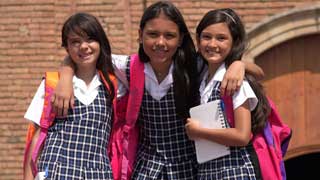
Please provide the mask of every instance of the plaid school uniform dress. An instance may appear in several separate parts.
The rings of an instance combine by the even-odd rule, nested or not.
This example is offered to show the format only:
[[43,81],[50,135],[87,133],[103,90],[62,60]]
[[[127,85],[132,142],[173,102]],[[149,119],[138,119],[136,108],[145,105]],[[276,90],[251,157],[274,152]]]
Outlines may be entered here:
[[112,114],[111,101],[110,97],[106,97],[106,91],[103,85],[99,85],[98,94],[92,103],[88,105],[84,105],[77,99],[75,99],[75,107],[73,111],[71,110],[66,118],[56,118],[53,126],[49,128],[43,151],[38,162],[38,167],[39,171],[48,171],[47,179],[64,180],[86,179],[97,180],[109,180],[113,179],[109,160],[107,154],[107,146],[111,129]]
[[[230,155],[225,156],[200,164],[198,170],[198,178],[196,179],[203,180],[254,180],[256,179],[253,165],[251,161],[249,151],[250,145],[245,147],[230,147]],[[221,99],[220,92],[220,88],[221,82],[217,81],[216,82],[209,98],[208,102]],[[222,112],[222,108],[219,108],[220,116],[225,116],[224,112]],[[226,122],[227,127],[231,127],[226,120]]]
[[[139,123],[140,129],[139,149],[138,149],[136,161],[132,177],[135,180],[151,180],[155,179],[160,180],[192,180],[196,179],[196,159],[194,145],[188,138],[185,131],[185,119],[178,117],[175,106],[173,86],[172,84],[167,93],[167,94],[158,101],[151,96],[145,88],[141,105],[138,123]],[[128,63],[126,72],[128,80],[130,80],[129,65],[129,61]]]

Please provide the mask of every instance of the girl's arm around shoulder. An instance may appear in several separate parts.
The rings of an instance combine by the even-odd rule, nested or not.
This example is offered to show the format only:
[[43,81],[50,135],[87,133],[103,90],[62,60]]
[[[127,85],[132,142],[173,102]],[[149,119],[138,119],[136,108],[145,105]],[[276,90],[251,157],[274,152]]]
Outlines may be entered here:
[[235,116],[235,128],[215,129],[204,128],[200,126],[199,122],[194,120],[191,118],[187,119],[186,127],[186,131],[189,138],[193,140],[200,139],[204,139],[221,144],[228,146],[245,146],[249,143],[251,134],[251,117],[248,103],[247,101],[239,107],[234,110]]
[[75,71],[75,65],[72,61],[69,56],[66,56],[59,70],[60,77],[51,100],[53,107],[53,111],[57,113],[55,114],[58,116],[66,116],[68,112],[69,107],[74,107],[74,99],[73,88],[72,79],[74,75]]
[[263,79],[264,77],[264,73],[262,69],[257,65],[253,63],[246,61],[241,61],[237,60],[232,63],[228,68],[221,83],[221,87],[220,87],[222,96],[223,95],[231,95],[238,91],[243,81],[245,72],[252,74],[255,78],[259,79]]

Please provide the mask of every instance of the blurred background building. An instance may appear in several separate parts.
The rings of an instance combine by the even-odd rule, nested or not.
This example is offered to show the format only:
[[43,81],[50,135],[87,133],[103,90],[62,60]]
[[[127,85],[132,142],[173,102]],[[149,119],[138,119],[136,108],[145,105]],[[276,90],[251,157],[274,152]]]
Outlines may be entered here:
[[[310,176],[315,177],[319,174],[311,164],[320,162],[320,123],[317,112],[320,105],[320,0],[175,0],[171,0],[182,12],[193,36],[198,22],[207,11],[218,8],[232,8],[240,15],[246,26],[250,43],[247,55],[244,59],[248,61],[253,61],[263,68],[267,77],[262,81],[268,94],[275,102],[283,119],[294,131],[286,158],[286,164],[288,179]],[[66,18],[75,12],[83,11],[93,14],[100,20],[110,40],[114,54],[128,54],[136,52],[138,45],[137,41],[139,21],[144,9],[155,1],[151,0],[0,0],[0,157],[0,180],[13,179],[22,179],[22,165],[27,123],[23,118],[25,112],[38,86],[45,71],[56,70],[66,53],[61,46],[60,33],[61,27]]]

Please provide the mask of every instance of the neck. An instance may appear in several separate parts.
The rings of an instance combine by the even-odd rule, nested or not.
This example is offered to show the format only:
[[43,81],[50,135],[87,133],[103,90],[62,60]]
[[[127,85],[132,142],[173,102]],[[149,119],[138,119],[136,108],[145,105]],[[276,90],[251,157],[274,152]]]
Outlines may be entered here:
[[172,61],[170,62],[162,62],[157,64],[153,63],[150,62],[150,64],[159,83],[161,83],[165,78],[168,75]]
[[220,66],[222,63],[209,63],[208,66],[208,72],[207,83],[212,79],[215,74],[217,70]]
[[75,73],[78,78],[83,80],[86,84],[88,87],[89,85],[96,73],[96,68],[79,68],[75,71],[77,72]]

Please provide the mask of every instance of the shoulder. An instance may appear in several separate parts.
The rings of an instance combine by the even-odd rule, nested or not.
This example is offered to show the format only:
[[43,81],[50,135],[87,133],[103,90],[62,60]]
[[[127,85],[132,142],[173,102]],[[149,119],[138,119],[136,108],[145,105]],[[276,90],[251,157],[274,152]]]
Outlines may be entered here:
[[112,54],[112,60],[113,64],[116,68],[120,70],[124,70],[125,69],[128,62],[130,58],[130,56],[126,55],[122,55]]
[[234,109],[235,109],[240,106],[241,106],[247,99],[249,103],[249,107],[251,111],[255,108],[258,102],[258,100],[253,90],[249,84],[247,80],[244,80],[238,92],[237,92],[233,95],[233,99]]
[[37,90],[28,108],[26,114],[25,112],[24,118],[33,122],[37,124],[40,124],[40,119],[42,111],[39,111],[39,109],[43,109],[44,100],[45,90],[45,83],[43,79]]

